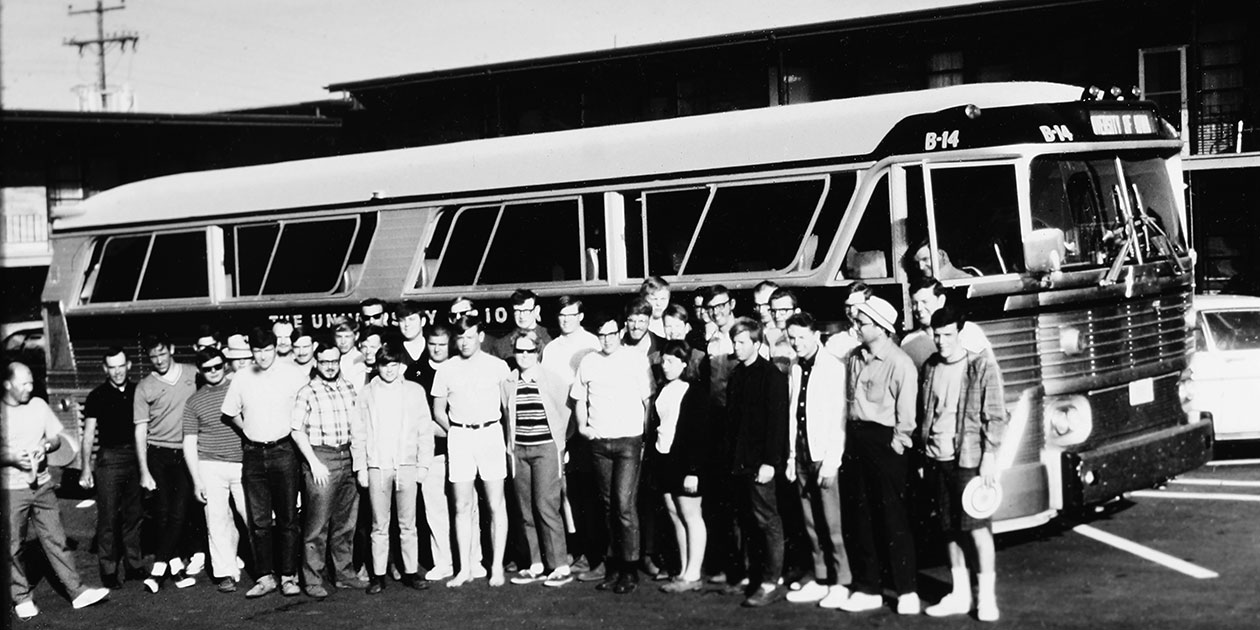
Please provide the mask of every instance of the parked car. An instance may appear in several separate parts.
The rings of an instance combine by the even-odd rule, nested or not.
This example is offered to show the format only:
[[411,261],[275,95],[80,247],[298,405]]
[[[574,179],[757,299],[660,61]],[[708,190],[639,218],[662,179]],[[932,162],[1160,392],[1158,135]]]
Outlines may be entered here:
[[1197,327],[1195,331],[1196,349],[1191,361],[1190,373],[1194,409],[1212,414],[1216,440],[1260,440],[1260,297],[1229,295],[1200,295],[1195,297]]

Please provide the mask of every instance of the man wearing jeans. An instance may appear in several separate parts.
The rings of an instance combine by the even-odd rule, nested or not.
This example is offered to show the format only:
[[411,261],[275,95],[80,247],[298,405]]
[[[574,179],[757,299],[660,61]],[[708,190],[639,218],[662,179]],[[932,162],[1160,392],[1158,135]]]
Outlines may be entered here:
[[352,424],[360,421],[356,407],[357,389],[340,376],[340,351],[335,347],[322,345],[316,354],[317,374],[298,391],[292,414],[291,438],[305,459],[303,500],[304,540],[303,582],[308,596],[321,600],[329,594],[324,584],[325,557],[331,553],[335,583],[347,586],[361,586],[353,567],[353,547],[358,501],[358,492],[351,459]]
[[[297,578],[300,530],[297,520],[297,500],[300,481],[297,454],[290,435],[290,420],[297,390],[308,382],[307,375],[288,364],[276,360],[274,332],[255,328],[250,335],[249,343],[255,363],[232,380],[221,409],[225,422],[232,422],[243,434],[242,478],[246,497],[250,538],[258,581],[245,595],[250,598],[261,597],[282,588],[284,596],[296,596],[301,592]],[[278,569],[282,578],[278,582],[275,574]]]
[[[132,365],[122,347],[112,347],[103,356],[104,370],[108,379],[89,394],[84,411],[85,421],[82,446],[80,486],[86,489],[95,487],[97,491],[97,515],[96,532],[100,573],[105,586],[120,589],[125,578],[137,579],[144,571],[140,536],[142,512],[140,481],[135,450],[133,412],[135,384],[127,377]],[[94,454],[94,446],[99,446],[99,452]]]
[[599,352],[589,354],[581,360],[571,392],[576,412],[578,431],[590,441],[601,503],[605,514],[608,534],[607,566],[604,579],[596,588],[624,595],[637,589],[640,534],[636,498],[643,446],[643,437],[650,406],[651,388],[647,358],[641,353],[623,349],[621,342],[622,329],[616,317],[603,317],[597,324],[596,331],[601,347]]
[[241,480],[242,470],[242,452],[240,436],[234,427],[223,422],[220,410],[229,386],[227,360],[217,348],[209,347],[197,352],[196,365],[205,384],[186,402],[184,416],[184,455],[193,484],[193,495],[205,508],[212,577],[216,580],[219,593],[235,593],[240,576],[237,560],[239,537],[234,514],[245,512],[245,496]]
[[196,390],[196,372],[193,366],[175,362],[172,354],[173,346],[165,337],[149,335],[143,341],[142,346],[154,370],[138,384],[133,405],[136,449],[141,487],[156,494],[157,516],[160,535],[153,567],[144,585],[152,593],[157,593],[169,575],[177,588],[193,586],[195,580],[185,573],[183,560],[177,555],[181,549],[191,494],[191,480],[183,457],[183,418],[186,401]]

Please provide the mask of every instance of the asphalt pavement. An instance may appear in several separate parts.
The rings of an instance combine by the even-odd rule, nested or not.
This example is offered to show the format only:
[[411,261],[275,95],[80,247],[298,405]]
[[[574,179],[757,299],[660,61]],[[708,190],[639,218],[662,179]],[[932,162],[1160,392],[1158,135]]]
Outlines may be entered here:
[[[574,583],[558,589],[540,585],[489,587],[484,579],[454,590],[438,584],[418,593],[393,582],[381,596],[343,590],[322,601],[276,594],[247,601],[242,592],[220,595],[203,575],[194,587],[149,594],[132,581],[102,604],[77,611],[45,580],[35,590],[42,615],[18,627],[66,630],[246,628],[360,628],[378,630],[401,628],[768,628],[1113,628],[1260,628],[1260,446],[1222,447],[1213,463],[1151,491],[1137,492],[1079,520],[1059,519],[1041,528],[998,536],[998,594],[1002,620],[988,625],[969,617],[939,619],[897,616],[890,608],[858,615],[781,602],[756,611],[739,607],[739,597],[722,595],[716,590],[680,595],[661,594],[654,583],[645,580],[637,592],[623,596],[595,591],[591,584]],[[96,508],[77,499],[62,499],[62,515],[82,574],[90,584],[95,579],[95,559],[88,550]],[[949,573],[944,565],[921,569],[919,590],[927,605],[943,594]]]

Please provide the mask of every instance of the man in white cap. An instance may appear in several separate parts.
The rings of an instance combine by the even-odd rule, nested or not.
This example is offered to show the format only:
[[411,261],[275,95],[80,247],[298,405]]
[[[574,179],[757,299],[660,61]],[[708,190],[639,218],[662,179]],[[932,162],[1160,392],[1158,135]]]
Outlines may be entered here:
[[883,298],[872,296],[854,307],[853,325],[863,345],[848,356],[847,386],[849,403],[846,447],[843,456],[843,512],[852,516],[845,521],[853,580],[852,595],[839,606],[849,612],[873,610],[883,607],[881,577],[885,561],[898,599],[896,610],[900,614],[918,614],[921,606],[916,591],[915,549],[905,502],[908,467],[906,452],[911,446],[916,424],[917,374],[913,361],[894,341],[898,311]]

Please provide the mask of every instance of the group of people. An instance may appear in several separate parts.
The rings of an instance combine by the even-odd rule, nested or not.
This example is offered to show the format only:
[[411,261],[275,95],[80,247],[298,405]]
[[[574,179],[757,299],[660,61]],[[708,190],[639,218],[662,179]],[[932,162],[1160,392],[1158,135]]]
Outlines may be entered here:
[[[445,321],[431,321],[417,302],[363,301],[358,318],[339,319],[324,336],[284,321],[221,340],[208,329],[197,339],[193,363],[179,363],[166,336],[146,336],[140,346],[152,370],[135,384],[127,351],[112,347],[101,356],[106,379],[85,401],[80,483],[97,491],[99,569],[106,588],[139,578],[149,592],[192,586],[204,563],[220,592],[235,592],[246,565],[254,579],[246,598],[279,593],[324,598],[335,588],[380,593],[392,580],[419,590],[439,580],[452,589],[486,577],[491,586],[538,583],[557,588],[578,580],[619,595],[633,593],[645,573],[667,593],[685,593],[716,585],[754,608],[786,600],[855,612],[882,608],[886,575],[900,614],[919,613],[913,511],[922,502],[947,539],[953,590],[925,613],[997,619],[991,523],[964,511],[960,498],[967,483],[993,484],[1006,414],[998,368],[982,332],[947,298],[939,282],[927,276],[912,291],[917,329],[900,338],[897,309],[859,283],[850,288],[845,329],[826,331],[789,290],[764,281],[753,290],[754,317],[737,317],[735,295],[721,285],[697,292],[691,308],[673,302],[668,282],[651,277],[621,313],[587,316],[582,299],[563,295],[555,301],[558,337],[543,328],[540,298],[526,289],[511,295],[513,331],[491,338],[473,301],[461,297],[450,305]],[[20,497],[11,516],[19,526],[31,512],[49,557],[65,555],[63,537],[43,526],[50,489],[25,479],[36,470],[24,442],[5,439],[5,481]],[[68,437],[29,393],[29,372],[16,363],[6,371],[4,431],[42,436],[41,455]],[[147,490],[156,526],[155,561],[146,570],[141,549],[141,496]],[[82,589],[71,567],[61,578],[76,601],[103,597],[106,589]],[[13,599],[22,617],[31,593],[15,561]],[[248,530],[248,565],[238,557],[238,514]],[[418,516],[427,525],[430,563],[422,568]],[[795,540],[813,558],[797,571],[789,555]],[[974,599],[967,557],[978,575]],[[483,515],[490,553],[482,557]]]

